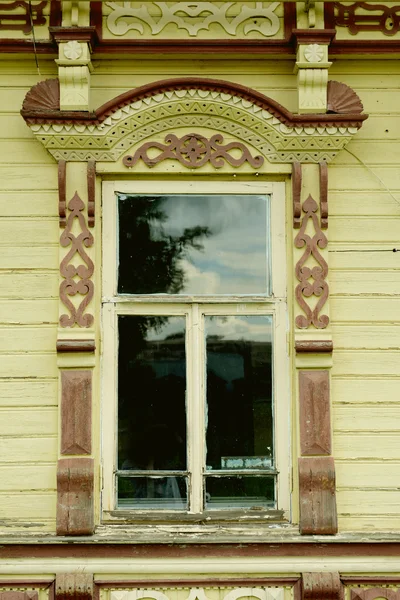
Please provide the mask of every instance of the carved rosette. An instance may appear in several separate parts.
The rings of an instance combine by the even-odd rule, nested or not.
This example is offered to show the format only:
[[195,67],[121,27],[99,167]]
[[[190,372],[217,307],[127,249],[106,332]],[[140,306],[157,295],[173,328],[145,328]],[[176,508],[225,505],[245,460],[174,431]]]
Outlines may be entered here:
[[[298,328],[304,329],[312,325],[319,329],[325,329],[329,323],[329,317],[320,313],[327,300],[329,292],[328,284],[325,279],[328,273],[328,267],[327,263],[321,254],[320,249],[326,248],[328,241],[320,226],[320,221],[317,214],[318,208],[317,203],[310,194],[302,206],[303,216],[300,229],[295,239],[295,246],[300,249],[304,248],[303,254],[296,265],[295,272],[299,283],[294,291],[298,303],[305,314],[296,316],[295,323]],[[319,299],[313,308],[308,299],[314,296]],[[306,230],[310,224],[314,235],[309,235]]]
[[[69,214],[66,221],[66,226],[60,237],[60,243],[63,248],[71,247],[61,262],[60,267],[60,274],[64,279],[60,285],[60,300],[71,314],[62,314],[59,320],[61,327],[72,327],[76,325],[83,327],[90,327],[94,320],[93,315],[84,312],[93,297],[94,291],[94,285],[91,279],[95,266],[85,250],[93,245],[94,239],[88,228],[83,212],[86,207],[76,191],[68,206]],[[78,296],[78,303],[72,302],[71,298]]]

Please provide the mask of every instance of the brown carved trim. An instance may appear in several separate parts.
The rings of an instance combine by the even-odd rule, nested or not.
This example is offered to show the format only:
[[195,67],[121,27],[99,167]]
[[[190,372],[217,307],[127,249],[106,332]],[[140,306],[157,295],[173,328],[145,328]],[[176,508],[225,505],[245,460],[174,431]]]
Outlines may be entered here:
[[385,575],[381,576],[377,575],[373,576],[347,576],[342,574],[341,578],[342,584],[349,586],[353,584],[365,583],[365,585],[370,585],[375,583],[384,585],[387,584],[400,584],[400,577],[398,576]]
[[[82,327],[90,327],[93,323],[94,319],[93,315],[84,312],[92,299],[94,292],[94,285],[91,280],[94,270],[94,264],[84,249],[93,246],[94,239],[87,227],[85,218],[83,214],[84,204],[76,191],[68,206],[69,213],[65,228],[60,238],[60,244],[64,247],[72,246],[60,265],[60,273],[64,280],[60,285],[60,298],[62,302],[70,312],[70,317],[66,314],[61,315],[59,322],[62,327],[71,327],[76,324]],[[77,294],[83,297],[77,308],[69,298]],[[79,235],[74,235],[73,229],[75,218],[79,224]],[[72,260],[79,255],[81,260],[76,266],[72,264]],[[78,282],[73,278],[79,277]]]
[[[300,283],[296,286],[295,295],[298,303],[305,315],[298,315],[295,320],[296,326],[303,329],[308,327],[312,324],[319,329],[325,329],[329,323],[329,317],[320,313],[327,300],[329,293],[329,287],[325,279],[328,273],[328,265],[319,251],[327,246],[328,241],[321,229],[317,214],[318,206],[310,194],[302,206],[304,214],[300,229],[294,241],[296,248],[305,248],[302,256],[297,263],[295,269],[296,277]],[[315,295],[319,299],[313,310],[305,299]],[[314,233],[313,237],[305,233],[310,219],[312,222]],[[313,263],[307,266],[309,257],[314,257],[317,265]]]
[[340,40],[332,42],[329,51],[330,56],[353,55],[351,54],[366,55],[391,55],[395,53],[400,53],[400,40],[359,40]]
[[296,43],[296,47],[300,44],[309,44],[314,43],[321,44],[330,44],[334,39],[336,35],[336,31],[333,27],[332,29],[293,29],[292,34],[292,43]]
[[302,170],[301,163],[297,161],[292,163],[292,185],[293,207],[293,227],[296,229],[300,228],[301,224],[301,197],[302,175]]
[[354,113],[362,113],[363,109],[363,105],[358,96],[354,91],[354,90],[345,84],[334,80],[329,80],[327,87],[327,109],[329,113],[344,114],[349,112]]
[[66,160],[58,160],[58,180],[59,202],[59,221],[60,227],[65,228],[66,224]]
[[57,467],[57,535],[67,536],[92,535],[94,528],[93,501],[94,477],[94,461],[90,458],[70,458],[68,459],[59,459]]
[[400,589],[392,589],[385,587],[375,587],[371,588],[354,588],[350,590],[350,600],[374,600],[377,598],[384,598],[387,600],[400,600]]
[[98,39],[101,40],[102,38],[102,1],[91,1],[90,4],[90,25],[95,27]]
[[[43,13],[44,8],[48,5],[47,0],[42,1],[37,4],[31,5],[31,3],[23,0],[19,0],[12,2],[4,2],[0,3],[0,11],[6,11],[3,13],[0,12],[0,30],[19,31],[26,35],[31,33],[32,27],[44,25],[46,24],[46,18]],[[13,10],[19,8],[25,10],[25,14],[15,13],[7,14],[7,11],[13,11]]]
[[299,340],[295,342],[295,349],[296,353],[331,353],[333,350],[333,342],[329,340]]
[[95,208],[96,174],[96,162],[93,160],[89,160],[87,164],[87,173],[88,195],[88,227],[94,227],[95,223]]
[[300,422],[300,447],[302,455],[306,456],[313,455],[329,455],[332,449],[331,436],[329,370],[317,370],[303,371],[299,371],[299,400]]
[[91,370],[68,370],[61,371],[61,448],[60,450],[62,455],[79,455],[90,454],[92,443],[91,439],[92,419],[92,374]]
[[338,572],[315,572],[311,573],[302,573],[302,588],[303,592],[302,597],[303,600],[342,600],[344,596],[343,586]]
[[[38,592],[29,590],[26,591],[8,590],[6,591],[0,591],[0,600],[38,600]],[[1,581],[0,585],[3,585]],[[1,4],[0,7],[1,9]]]
[[51,0],[50,5],[50,19],[49,23],[50,27],[54,27],[61,26],[62,22],[62,2],[59,0]]
[[49,30],[51,36],[57,43],[71,41],[87,42],[93,50],[98,39],[96,28],[91,26],[85,27],[50,27]]
[[[334,10],[333,19],[336,26],[346,27],[352,35],[356,35],[361,32],[368,32],[372,31],[379,32],[387,36],[394,36],[400,31],[400,5],[389,6],[382,4],[374,4],[366,2],[355,2],[350,5],[344,5],[339,2],[334,2]],[[370,11],[376,14],[356,14],[359,7],[365,11]],[[377,15],[378,10],[381,14]]]
[[[354,556],[373,557],[391,556],[400,558],[400,543],[391,541],[379,541],[373,536],[358,535],[358,542],[349,539],[326,537],[322,542],[311,538],[299,537],[294,541],[271,541],[267,543],[215,543],[211,542],[197,543],[191,539],[181,543],[132,543],[132,534],[128,533],[125,537],[121,536],[116,543],[102,533],[90,541],[83,539],[74,540],[73,546],[55,537],[48,536],[39,543],[22,544],[9,536],[1,538],[0,558],[67,558],[72,556],[76,559],[117,557],[122,558],[180,558],[212,556],[219,557],[310,557],[347,557],[351,560]],[[368,585],[377,581],[383,584],[387,582],[400,584],[400,577],[387,576],[371,577],[366,575],[361,578],[351,577],[343,577],[343,582],[363,582]],[[102,580],[102,584],[114,584],[116,580]],[[172,583],[173,580],[164,580],[159,583]],[[210,581],[221,581],[215,578]]]
[[28,92],[25,97],[23,104],[22,111],[32,112],[30,111],[47,113],[49,111],[60,111],[60,88],[58,79],[48,79],[34,85]]
[[56,575],[55,586],[55,600],[92,600],[93,596],[94,588],[93,574],[87,573],[64,573]]
[[56,348],[57,352],[69,352],[73,353],[78,352],[95,352],[96,347],[93,339],[78,340],[76,339],[64,339],[62,340],[57,340],[56,344]]
[[299,475],[300,511],[300,533],[303,535],[313,535],[317,534],[326,535],[332,535],[337,533],[337,520],[335,486],[335,474],[334,459],[331,457],[301,457],[298,459]]
[[52,109],[45,112],[42,102],[36,108],[32,96],[32,91],[45,83],[43,82],[38,84],[28,92],[26,99],[31,95],[31,101],[28,107],[24,102],[21,114],[29,124],[42,123],[66,123],[99,124],[119,109],[138,100],[152,96],[162,92],[189,89],[196,89],[231,94],[249,101],[271,113],[281,122],[289,126],[314,126],[361,127],[363,121],[369,117],[365,114],[321,114],[317,115],[309,114],[294,114],[275,101],[254,90],[232,82],[194,77],[188,77],[157,81],[128,91],[109,101],[92,113],[75,111],[67,112]]
[[320,207],[321,225],[321,229],[328,229],[328,164],[324,161],[319,162],[319,179]]
[[[141,159],[147,166],[152,167],[167,159],[177,160],[184,166],[188,168],[199,168],[203,166],[209,161],[214,168],[220,168],[224,166],[226,160],[232,167],[238,167],[247,162],[254,168],[260,167],[264,161],[264,157],[259,156],[252,157],[247,147],[242,142],[232,142],[222,146],[224,139],[221,134],[214,134],[209,140],[200,134],[192,133],[179,138],[173,134],[168,134],[165,138],[165,144],[154,141],[145,143],[137,150],[133,156],[125,156],[123,159],[123,164],[128,167],[133,167]],[[150,148],[155,148],[160,151],[157,157],[150,158],[147,153]],[[228,153],[232,150],[240,150],[242,154],[238,159]]]

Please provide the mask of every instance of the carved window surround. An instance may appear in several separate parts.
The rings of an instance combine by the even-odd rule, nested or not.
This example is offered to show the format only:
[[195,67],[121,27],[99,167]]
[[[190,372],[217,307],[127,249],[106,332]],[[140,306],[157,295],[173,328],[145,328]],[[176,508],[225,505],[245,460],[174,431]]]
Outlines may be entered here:
[[[95,219],[96,174],[159,173],[199,174],[288,175],[293,167],[294,258],[296,283],[295,326],[296,366],[299,370],[299,407],[302,455],[299,459],[300,498],[300,529],[302,533],[331,534],[336,532],[334,465],[331,448],[329,409],[329,370],[332,360],[332,341],[329,329],[328,268],[326,227],[328,223],[327,166],[355,135],[365,119],[359,99],[351,89],[334,81],[328,85],[328,104],[332,114],[294,114],[260,93],[230,82],[196,78],[182,78],[153,83],[122,94],[93,112],[61,110],[58,80],[48,80],[33,87],[24,100],[22,115],[36,137],[59,163],[60,267],[60,324],[58,344],[58,364],[62,370],[61,387],[61,456],[58,477],[59,490],[58,533],[65,535],[89,534],[93,531],[94,471],[90,422],[92,381],[91,370],[97,361],[98,314],[96,310]],[[85,413],[86,426],[79,429],[73,427],[73,405]],[[312,424],[304,422],[304,414],[313,414]],[[330,509],[321,513],[320,506]]]

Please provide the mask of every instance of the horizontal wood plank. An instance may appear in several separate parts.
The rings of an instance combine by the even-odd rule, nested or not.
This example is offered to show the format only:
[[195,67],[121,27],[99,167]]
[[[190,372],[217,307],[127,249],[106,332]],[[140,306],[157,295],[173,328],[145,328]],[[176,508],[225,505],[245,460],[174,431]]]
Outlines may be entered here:
[[0,369],[0,377],[31,377],[48,378],[57,377],[58,373],[56,352],[45,354],[33,353],[1,354]]
[[58,406],[58,377],[56,378],[45,380],[30,379],[25,377],[22,379],[0,379],[0,406]]
[[59,302],[57,299],[45,299],[23,300],[19,299],[11,300],[0,300],[0,324],[22,324],[26,325],[43,323],[46,324],[58,324],[58,316]]
[[390,460],[397,462],[399,457],[398,446],[399,433],[372,432],[364,433],[352,433],[350,436],[349,433],[336,432],[334,438],[334,452],[335,458],[344,459],[353,459],[357,460],[364,459],[371,459],[383,461]]
[[341,431],[355,432],[356,431],[374,432],[387,431],[400,431],[400,405],[387,405],[389,406],[362,404],[360,403],[356,405],[347,405],[335,404],[333,408],[333,424],[334,432]]
[[385,378],[375,378],[355,377],[351,375],[349,378],[342,378],[333,376],[331,379],[331,390],[333,402],[352,404],[375,403],[380,405],[399,403],[400,378],[395,378],[391,379]]
[[4,437],[0,438],[0,464],[7,463],[14,463],[18,464],[25,463],[55,462],[57,460],[58,442],[56,436],[50,437],[28,437],[23,438],[15,437]]
[[56,463],[51,464],[39,465],[29,465],[29,467],[22,465],[0,465],[0,492],[11,491],[32,491],[47,490],[56,491]]
[[18,273],[13,272],[9,273],[0,272],[0,297],[9,299],[20,298],[30,298],[34,299],[47,298],[58,298],[59,292],[59,277],[58,272],[52,272],[40,273],[28,271],[22,271]]
[[0,408],[0,436],[47,435],[57,435],[58,419],[58,412],[57,408],[49,407],[45,407],[30,408],[22,407],[18,409],[12,408]]
[[337,488],[371,489],[390,488],[398,488],[400,469],[400,462],[394,463],[387,463],[376,461],[363,462],[361,461],[345,462],[341,460],[335,460],[336,482]]
[[337,325],[332,322],[332,330],[335,349],[398,349],[400,346],[400,324],[382,325],[355,325],[351,324],[345,325]]
[[400,297],[388,298],[366,297],[362,298],[342,297],[330,297],[330,304],[331,321],[336,323],[351,322],[377,323],[381,322],[385,323],[389,322],[400,323]]

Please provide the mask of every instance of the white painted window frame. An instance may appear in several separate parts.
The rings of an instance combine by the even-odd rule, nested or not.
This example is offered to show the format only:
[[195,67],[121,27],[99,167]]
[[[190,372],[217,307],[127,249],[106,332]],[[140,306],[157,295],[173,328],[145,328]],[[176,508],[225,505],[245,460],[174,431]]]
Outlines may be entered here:
[[[114,518],[116,511],[115,476],[117,452],[117,358],[118,338],[117,318],[119,314],[162,314],[187,316],[187,347],[196,347],[203,357],[204,342],[198,328],[191,328],[192,320],[208,314],[267,314],[273,316],[274,330],[273,354],[274,408],[274,442],[275,464],[278,472],[277,483],[277,508],[284,511],[284,520],[290,520],[290,471],[291,467],[290,434],[290,376],[287,343],[288,322],[286,272],[285,209],[285,186],[283,182],[258,181],[160,180],[143,180],[103,181],[102,306],[102,462],[103,474],[102,507],[104,519],[112,512]],[[117,192],[135,194],[156,193],[165,194],[261,194],[270,195],[271,261],[271,296],[171,296],[159,294],[155,296],[117,296]],[[187,356],[188,412],[188,435],[189,441],[188,470],[191,474],[189,513],[197,514],[203,511],[202,478],[203,453],[205,445],[204,416],[203,362],[194,351],[192,356]],[[136,510],[131,512],[138,517],[155,512]],[[173,511],[179,521],[179,511]],[[194,427],[194,422],[202,425]]]

